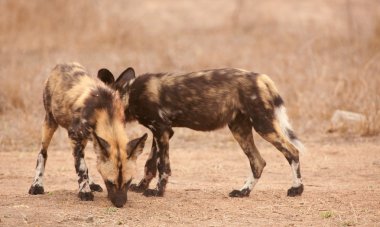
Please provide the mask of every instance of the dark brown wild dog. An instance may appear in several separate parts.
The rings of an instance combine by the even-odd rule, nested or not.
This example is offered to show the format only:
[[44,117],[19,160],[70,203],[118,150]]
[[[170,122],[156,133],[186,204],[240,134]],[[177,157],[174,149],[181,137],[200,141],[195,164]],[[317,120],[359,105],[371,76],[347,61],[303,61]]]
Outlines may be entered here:
[[58,126],[67,129],[73,150],[76,173],[78,174],[79,196],[80,200],[93,200],[92,191],[103,191],[100,186],[91,181],[84,157],[84,149],[88,140],[93,140],[97,159],[97,168],[105,182],[109,198],[116,207],[122,207],[127,199],[127,194],[136,166],[136,159],[142,152],[146,140],[147,134],[138,139],[133,140],[128,143],[125,128],[124,106],[117,91],[111,89],[97,79],[90,77],[83,67],[76,63],[69,64],[59,64],[52,71],[45,84],[43,95],[43,102],[46,113],[42,129],[42,136],[41,149],[38,155],[35,178],[28,194],[44,194],[43,177],[47,156],[47,150],[52,137]]
[[[127,68],[115,82],[113,74],[106,69],[99,70],[98,77],[104,82],[121,93],[125,108],[124,113],[128,121],[135,120],[151,130],[154,136],[151,152],[145,166],[145,175],[138,185],[131,185],[130,190],[142,192],[147,196],[163,196],[171,171],[169,159],[169,140],[173,135],[172,127],[185,127],[200,131],[211,131],[227,125],[249,160],[252,173],[240,190],[233,190],[229,195],[233,197],[240,197],[249,196],[252,189],[259,179],[266,164],[255,145],[253,140],[252,127],[266,140],[271,143],[284,155],[291,167],[293,176],[293,185],[287,192],[288,196],[302,195],[303,187],[300,169],[299,152],[303,148],[302,143],[298,140],[289,123],[284,104],[273,82],[268,76],[237,69],[222,69],[208,70],[177,75],[169,73],[147,74],[136,77],[133,68]],[[156,168],[159,172],[159,178],[156,189],[152,190],[148,188],[150,182],[156,175]]]

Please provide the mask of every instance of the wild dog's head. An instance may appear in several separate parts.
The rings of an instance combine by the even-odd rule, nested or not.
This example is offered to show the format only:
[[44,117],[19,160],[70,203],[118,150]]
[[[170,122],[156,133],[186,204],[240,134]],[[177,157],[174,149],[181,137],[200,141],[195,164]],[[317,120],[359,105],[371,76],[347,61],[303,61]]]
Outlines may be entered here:
[[127,193],[131,182],[136,170],[136,162],[137,158],[142,152],[147,138],[147,134],[145,134],[141,137],[133,140],[122,146],[115,146],[110,140],[104,139],[97,135],[94,135],[94,143],[96,151],[101,153],[98,157],[97,164],[97,168],[101,175],[105,183],[108,193],[108,197],[116,207],[121,207],[127,202]]
[[107,188],[109,200],[117,207],[121,207],[127,202],[127,192],[132,179],[135,173],[137,157],[142,153],[147,138],[147,134],[145,134],[140,138],[128,142],[125,130],[125,124],[123,110],[123,105],[117,93],[113,91],[115,97],[107,99],[108,92],[100,93],[92,96],[93,98],[87,101],[85,107],[94,106],[92,116],[89,123],[92,122],[94,128],[92,132],[95,150],[97,154],[97,168],[103,179]]
[[[147,136],[146,134],[140,138],[132,140],[127,144],[126,151],[120,151],[119,155],[110,155],[110,145],[104,141],[97,143],[102,147],[101,149],[105,154],[98,160],[97,167],[103,178],[107,188],[108,196],[112,203],[117,207],[122,207],[126,203],[127,199],[127,193],[134,174],[136,170],[136,162],[137,158],[142,152]],[[97,142],[102,139],[97,138]]]

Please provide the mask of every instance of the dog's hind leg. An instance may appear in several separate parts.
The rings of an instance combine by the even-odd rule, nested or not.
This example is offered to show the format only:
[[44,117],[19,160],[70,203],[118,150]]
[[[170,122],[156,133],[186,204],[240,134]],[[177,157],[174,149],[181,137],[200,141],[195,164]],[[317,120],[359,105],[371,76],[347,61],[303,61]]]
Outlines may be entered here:
[[261,156],[259,152],[254,143],[251,123],[249,117],[243,114],[239,113],[235,118],[235,119],[228,124],[229,128],[232,133],[234,137],[241,147],[248,158],[250,163],[252,174],[253,175],[249,176],[244,185],[240,190],[234,190],[228,194],[231,197],[244,197],[248,196],[255,185],[258,181],[266,164],[265,160]]
[[272,118],[268,118],[263,115],[257,114],[251,118],[252,120],[254,128],[263,138],[269,142],[274,146],[284,155],[288,162],[291,167],[293,179],[293,183],[292,187],[288,189],[287,195],[292,197],[301,195],[303,193],[304,187],[302,183],[301,173],[300,168],[299,151],[303,149],[303,145],[297,138],[295,134],[290,127],[290,125],[288,122],[284,106],[277,107],[271,114],[268,109],[267,116],[275,116]]

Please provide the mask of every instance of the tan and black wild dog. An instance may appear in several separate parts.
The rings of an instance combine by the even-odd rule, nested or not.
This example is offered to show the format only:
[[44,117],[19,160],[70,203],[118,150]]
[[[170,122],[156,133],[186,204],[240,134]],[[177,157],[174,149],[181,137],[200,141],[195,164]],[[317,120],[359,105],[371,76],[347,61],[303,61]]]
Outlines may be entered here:
[[38,155],[35,177],[28,194],[44,194],[43,177],[47,156],[47,150],[52,137],[58,126],[67,129],[73,150],[76,173],[78,174],[79,196],[81,200],[93,200],[92,191],[103,191],[100,186],[91,181],[84,157],[84,149],[88,140],[93,140],[97,159],[97,168],[105,182],[109,198],[116,207],[122,207],[127,199],[127,194],[136,166],[137,156],[141,154],[146,140],[147,134],[138,139],[133,140],[128,143],[125,128],[124,106],[118,92],[109,88],[98,79],[90,77],[84,68],[77,63],[58,64],[52,71],[45,84],[43,95],[43,102],[46,113],[42,129],[41,149]]
[[[211,131],[227,125],[249,160],[252,173],[240,190],[233,190],[229,195],[233,197],[240,197],[249,196],[252,189],[259,179],[266,164],[255,145],[253,139],[252,128],[266,140],[273,144],[285,157],[291,166],[293,177],[293,185],[287,192],[288,196],[302,195],[303,187],[300,169],[299,152],[303,148],[302,143],[298,140],[289,123],[283,100],[280,96],[272,80],[265,75],[232,68],[208,70],[183,74],[160,73],[154,74],[144,74],[136,77],[133,68],[128,68],[120,75],[116,81],[111,72],[105,68],[98,71],[98,78],[121,93],[125,108],[124,113],[128,121],[135,120],[150,129],[154,136],[151,152],[145,166],[145,175],[138,185],[132,184],[130,190],[142,192],[147,196],[163,196],[171,171],[169,159],[169,140],[173,135],[172,127],[185,127],[200,131]],[[156,175],[156,168],[160,174],[156,189],[148,189],[149,183]]]

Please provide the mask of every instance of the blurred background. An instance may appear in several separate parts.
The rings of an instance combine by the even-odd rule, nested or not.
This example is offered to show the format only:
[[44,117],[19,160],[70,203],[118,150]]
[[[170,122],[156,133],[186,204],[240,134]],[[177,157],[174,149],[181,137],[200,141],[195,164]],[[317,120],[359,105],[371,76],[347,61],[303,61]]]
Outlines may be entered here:
[[[78,61],[94,76],[99,68],[106,67],[117,75],[127,67],[133,66],[138,74],[149,72],[190,72],[204,69],[228,67],[240,68],[269,75],[277,85],[285,101],[288,113],[295,129],[302,139],[324,135],[331,125],[330,119],[336,109],[345,110],[363,114],[367,120],[356,135],[365,136],[377,135],[380,130],[380,0],[264,0],[199,0],[187,1],[165,0],[83,0],[79,1],[69,0],[0,0],[0,151],[17,149],[37,152],[40,138],[40,129],[44,114],[42,99],[43,84],[50,71],[57,63]],[[180,139],[189,140],[199,137],[199,132],[180,129]],[[55,137],[55,146],[66,146],[66,132],[61,129]],[[136,124],[128,126],[128,131],[133,137],[147,130]],[[212,135],[218,136],[229,135],[225,129]]]

